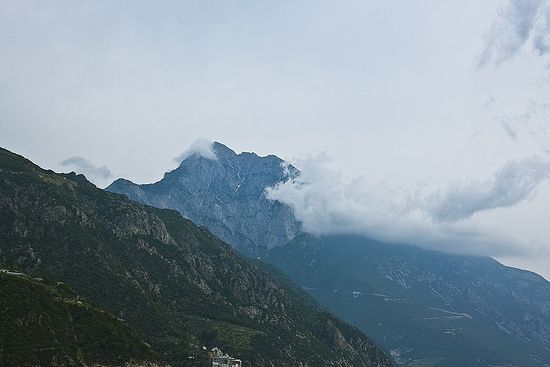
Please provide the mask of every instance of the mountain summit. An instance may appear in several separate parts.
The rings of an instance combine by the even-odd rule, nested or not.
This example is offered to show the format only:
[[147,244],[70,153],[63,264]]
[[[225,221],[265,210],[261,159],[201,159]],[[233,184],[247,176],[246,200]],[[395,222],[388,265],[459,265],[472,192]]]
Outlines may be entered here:
[[192,149],[183,154],[179,167],[165,174],[163,179],[156,183],[139,185],[127,180],[117,179],[105,190],[126,195],[131,199],[157,207],[175,209],[194,222],[207,227],[220,238],[246,254],[253,255],[261,255],[271,248],[287,243],[299,232],[300,226],[289,207],[279,202],[270,200],[264,194],[265,189],[285,180],[299,172],[296,168],[273,155],[261,157],[253,153],[245,152],[238,154],[223,144],[216,142],[211,144],[209,152],[204,143],[196,149]]

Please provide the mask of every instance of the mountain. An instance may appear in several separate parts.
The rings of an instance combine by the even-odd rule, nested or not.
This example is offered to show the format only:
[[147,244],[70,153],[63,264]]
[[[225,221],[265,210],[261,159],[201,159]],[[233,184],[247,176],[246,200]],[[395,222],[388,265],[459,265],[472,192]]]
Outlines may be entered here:
[[[136,203],[123,196],[98,189],[82,176],[73,173],[64,175],[44,170],[27,160],[4,149],[0,149],[0,261],[5,267],[26,273],[30,276],[56,279],[75,289],[83,301],[94,304],[126,322],[140,334],[160,359],[174,366],[208,366],[205,348],[218,347],[233,356],[241,358],[246,366],[389,366],[393,363],[357,329],[320,310],[287,283],[283,283],[240,256],[235,251],[204,228],[198,227],[175,211],[155,208]],[[0,312],[2,323],[17,322]],[[25,351],[25,340],[16,347]]]
[[420,249],[412,246],[382,243],[358,236],[342,235],[317,237],[302,233],[286,245],[272,250],[267,259],[285,272],[322,304],[344,319],[360,328],[391,353],[399,364],[407,366],[550,366],[550,283],[534,273],[504,266],[491,258],[453,255]]
[[213,143],[212,150],[215,155],[215,160],[200,154],[192,154],[182,161],[178,168],[165,174],[163,179],[153,184],[138,185],[123,179],[116,180],[105,190],[123,194],[136,201],[161,208],[169,208],[177,210],[195,223],[208,227],[213,233],[245,254],[257,256],[263,254],[270,248],[284,244],[294,237],[300,230],[300,225],[295,219],[289,207],[276,201],[268,200],[264,194],[264,189],[287,179],[298,172],[292,165],[284,165],[284,161],[273,155],[260,157],[253,153],[246,153],[237,154],[223,144]]
[[61,283],[49,281],[39,278],[33,278],[21,273],[0,269],[0,308],[1,312],[0,323],[0,365],[7,367],[14,366],[104,366],[151,367],[158,366],[158,357],[150,349],[139,334],[123,321],[87,302],[80,300],[77,292]]
[[[292,225],[292,236],[277,236],[277,241],[263,245],[270,250],[262,257],[287,273],[294,282],[301,286],[322,305],[359,328],[392,354],[399,364],[410,366],[550,366],[550,292],[549,283],[538,275],[504,266],[489,258],[461,256],[423,250],[412,246],[381,243],[357,236],[337,236],[315,237],[299,232],[299,225]],[[255,217],[255,207],[248,198],[231,195],[230,177],[236,177],[235,165],[228,165],[222,168],[220,164],[201,157],[194,157],[183,161],[180,167],[166,176],[174,175],[179,170],[185,171],[185,187],[221,187],[212,206],[217,214],[209,219],[215,223],[200,222],[215,231],[229,223],[237,223],[240,219],[238,208],[242,208],[244,217]],[[262,192],[278,181],[287,179],[278,158],[276,165],[265,165],[267,157],[254,159],[256,166],[247,167],[255,175],[255,194],[265,203]],[[151,197],[139,190],[147,186],[147,192],[177,192],[182,185],[176,180],[170,181],[165,178],[161,182],[149,185],[134,185],[124,181],[115,182],[109,189],[126,194],[139,202]],[[285,213],[283,223],[268,211],[262,210],[249,233],[241,226],[243,237],[252,238],[254,233],[289,233],[284,230],[294,220],[282,206],[277,213]],[[193,213],[194,207],[185,202],[197,196],[193,190],[193,194],[157,197],[157,201],[144,201],[152,204],[176,209],[187,208],[182,213],[191,218],[199,218],[202,212]],[[215,143],[214,149],[219,160],[224,163],[222,144]],[[239,241],[229,239],[238,249],[241,245]],[[292,176],[300,173],[293,167]]]

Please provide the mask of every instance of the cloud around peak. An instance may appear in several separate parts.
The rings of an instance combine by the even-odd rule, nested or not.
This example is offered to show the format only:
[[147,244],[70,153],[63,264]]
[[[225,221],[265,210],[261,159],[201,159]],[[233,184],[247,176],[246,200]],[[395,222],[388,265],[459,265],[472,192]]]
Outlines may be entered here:
[[267,197],[289,205],[305,231],[314,234],[361,234],[381,241],[409,243],[421,247],[455,253],[494,256],[508,256],[526,255],[528,250],[511,238],[492,233],[467,219],[478,212],[495,208],[512,206],[527,198],[550,172],[550,163],[533,158],[520,161],[507,162],[490,180],[455,185],[444,191],[429,195],[413,194],[405,190],[392,188],[385,184],[370,184],[363,178],[348,178],[326,167],[327,156],[320,156],[297,163],[302,172],[297,176],[266,190]]
[[217,156],[213,147],[215,143],[206,139],[200,138],[191,144],[188,149],[187,149],[178,156],[173,159],[179,164],[189,157],[196,156],[200,156],[209,159],[213,160],[217,160]]
[[78,173],[84,174],[87,178],[94,182],[98,180],[106,180],[113,177],[111,170],[106,166],[97,166],[87,159],[83,157],[79,156],[72,156],[58,163],[62,166],[70,168],[74,170]]

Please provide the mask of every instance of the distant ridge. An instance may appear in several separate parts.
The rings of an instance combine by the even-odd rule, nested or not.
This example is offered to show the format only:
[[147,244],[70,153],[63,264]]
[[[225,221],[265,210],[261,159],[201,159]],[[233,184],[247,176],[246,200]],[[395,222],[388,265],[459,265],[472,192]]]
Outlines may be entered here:
[[[163,207],[171,207],[219,234],[225,234],[227,241],[242,251],[260,255],[262,259],[276,265],[320,303],[342,318],[359,327],[392,354],[397,363],[404,366],[423,366],[484,367],[489,366],[550,367],[550,284],[537,274],[503,266],[492,258],[454,255],[424,250],[413,246],[385,243],[359,236],[346,235],[314,236],[299,231],[299,226],[285,206],[273,211],[267,209],[271,203],[261,196],[265,189],[286,178],[279,158],[262,158],[250,159],[246,169],[254,176],[254,196],[231,195],[232,177],[245,176],[242,165],[222,163],[227,155],[233,163],[236,153],[218,143],[213,146],[219,162],[196,159],[184,161],[181,167],[167,174],[164,180],[150,185],[127,184],[108,188],[126,194],[132,199]],[[197,198],[207,197],[206,207],[193,204]],[[259,237],[256,233],[266,233],[270,236]],[[298,174],[297,169],[291,166],[292,174]],[[210,187],[220,188],[215,190],[200,190]]]

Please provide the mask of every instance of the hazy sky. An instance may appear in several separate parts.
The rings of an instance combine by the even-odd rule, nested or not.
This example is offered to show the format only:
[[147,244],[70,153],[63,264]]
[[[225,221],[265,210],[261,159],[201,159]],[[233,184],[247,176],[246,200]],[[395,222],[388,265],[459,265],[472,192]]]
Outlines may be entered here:
[[[313,211],[349,221],[345,229],[331,223],[327,228],[371,231],[372,223],[404,222],[396,231],[422,237],[429,232],[452,234],[453,245],[467,252],[489,254],[511,264],[534,270],[550,278],[550,24],[550,0],[362,1],[50,1],[0,0],[0,145],[27,157],[44,167],[60,171],[78,169],[101,187],[120,176],[142,183],[159,180],[186,148],[199,138],[217,140],[238,151],[254,151],[261,155],[272,153],[303,166],[317,184],[304,192],[291,185],[278,192],[312,228],[327,225],[308,214]],[[312,200],[323,206],[303,207]],[[334,205],[336,197],[349,206]]]

